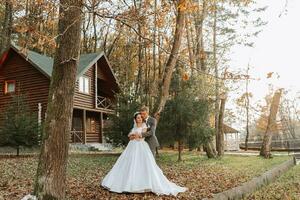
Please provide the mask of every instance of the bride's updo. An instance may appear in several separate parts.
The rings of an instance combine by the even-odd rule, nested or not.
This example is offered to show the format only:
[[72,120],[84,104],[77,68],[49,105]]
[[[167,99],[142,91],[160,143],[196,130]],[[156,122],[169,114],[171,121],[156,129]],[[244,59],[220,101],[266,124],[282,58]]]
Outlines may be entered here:
[[140,112],[136,112],[135,114],[134,112],[134,120],[136,120],[137,116],[141,114]]
[[140,114],[140,112],[136,112],[135,114],[134,112],[134,121],[133,119],[134,123],[134,127],[138,126],[137,125],[137,121],[136,123],[137,118]]

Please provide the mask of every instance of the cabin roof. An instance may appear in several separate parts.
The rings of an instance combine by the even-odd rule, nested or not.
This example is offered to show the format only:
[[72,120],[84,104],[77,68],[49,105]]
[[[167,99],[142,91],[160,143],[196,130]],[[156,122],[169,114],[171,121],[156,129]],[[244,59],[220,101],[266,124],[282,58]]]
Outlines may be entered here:
[[[27,50],[26,53],[22,52],[21,48],[15,44],[11,44],[11,49],[13,50],[20,55],[29,62],[38,70],[47,77],[51,78],[52,74],[54,59],[51,57],[46,56],[30,50]],[[114,82],[114,85],[117,91],[119,90],[119,84],[114,74],[110,64],[107,59],[103,52],[97,52],[99,53],[82,54],[79,59],[79,63],[77,67],[77,73],[76,77],[77,79],[81,76],[92,66],[100,59],[104,59],[106,64],[106,70],[110,75]],[[3,63],[7,56],[8,51],[5,56],[5,52],[0,59],[0,68],[2,63]]]
[[223,124],[223,129],[225,134],[230,133],[238,133],[239,131],[225,124]]
[[[50,57],[43,55],[40,54],[29,50],[27,54],[27,59],[28,59],[37,67],[44,73],[49,77],[51,77],[53,68],[53,63],[54,59]],[[78,77],[82,75],[86,70],[87,69],[91,67],[103,54],[93,53],[91,54],[85,54],[81,55],[79,60],[79,64],[77,68],[77,75]]]

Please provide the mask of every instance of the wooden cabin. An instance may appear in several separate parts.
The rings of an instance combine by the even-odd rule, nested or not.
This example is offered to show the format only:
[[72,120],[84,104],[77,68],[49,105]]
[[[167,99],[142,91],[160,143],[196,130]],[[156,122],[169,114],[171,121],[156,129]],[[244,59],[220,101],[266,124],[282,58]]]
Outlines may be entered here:
[[[110,115],[114,113],[115,95],[119,90],[117,80],[107,59],[103,53],[81,54],[77,71],[77,77],[74,99],[74,105],[71,136],[70,141],[74,143],[104,143],[104,127]],[[44,55],[31,51],[27,51],[25,56],[17,46],[12,45],[10,49],[1,56],[0,63],[0,113],[4,113],[5,109],[12,99],[12,96],[20,94],[25,97],[25,101],[29,106],[32,112],[36,113],[40,122],[45,119],[50,82],[53,64],[53,59]],[[0,129],[3,121],[3,114],[0,118]]]

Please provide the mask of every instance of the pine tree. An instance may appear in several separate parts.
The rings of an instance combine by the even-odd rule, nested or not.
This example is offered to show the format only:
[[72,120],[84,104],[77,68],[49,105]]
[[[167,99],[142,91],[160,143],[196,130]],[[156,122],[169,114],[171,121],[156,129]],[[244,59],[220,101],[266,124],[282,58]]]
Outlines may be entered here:
[[128,143],[129,139],[128,138],[128,134],[133,127],[134,119],[133,120],[134,113],[138,111],[141,105],[137,100],[134,95],[131,95],[131,93],[127,91],[127,92],[122,91],[124,92],[120,93],[117,97],[118,101],[118,104],[115,110],[116,111],[116,115],[111,115],[111,119],[109,119],[113,122],[108,126],[106,127],[105,132],[106,132],[108,136],[107,140],[117,146],[124,146]]
[[186,80],[184,76],[183,77],[177,72],[174,77],[171,84],[171,92],[172,96],[170,100],[166,103],[165,109],[161,117],[161,120],[158,129],[157,134],[161,143],[168,142],[169,145],[171,141],[172,142],[178,142],[178,161],[183,160],[181,155],[184,144],[188,144],[190,149],[194,149],[200,145],[205,144],[212,139],[214,130],[210,127],[207,121],[210,111],[211,105],[204,99],[200,99],[198,96],[197,85],[196,81],[192,80]]
[[29,108],[26,104],[23,95],[18,95],[13,97],[13,99],[9,106],[6,110],[4,115],[5,119],[3,124],[3,128],[0,133],[0,142],[1,146],[11,146],[17,150],[17,156],[19,156],[19,151],[21,146],[27,147],[31,147],[38,144],[40,140],[38,123],[37,116],[30,112]]

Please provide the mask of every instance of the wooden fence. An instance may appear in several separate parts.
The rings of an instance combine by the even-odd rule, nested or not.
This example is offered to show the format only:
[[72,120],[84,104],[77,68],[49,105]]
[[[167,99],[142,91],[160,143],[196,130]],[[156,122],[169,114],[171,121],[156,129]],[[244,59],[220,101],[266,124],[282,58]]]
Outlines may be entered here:
[[[300,138],[295,139],[281,140],[276,140],[272,141],[271,145],[273,151],[300,151]],[[254,150],[258,150],[260,149],[262,145],[262,141],[249,141],[248,144],[248,149]],[[241,149],[245,149],[245,143],[244,142],[239,144]]]

